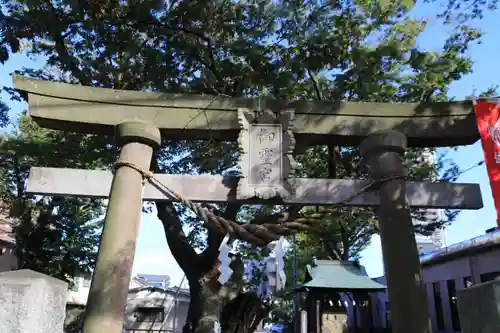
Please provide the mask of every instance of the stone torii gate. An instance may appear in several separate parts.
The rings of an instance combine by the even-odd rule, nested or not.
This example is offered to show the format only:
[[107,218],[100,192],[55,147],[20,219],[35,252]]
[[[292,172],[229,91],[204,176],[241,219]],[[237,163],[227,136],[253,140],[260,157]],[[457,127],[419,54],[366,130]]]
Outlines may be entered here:
[[[277,194],[281,199],[276,203],[314,205],[332,205],[344,201],[346,206],[378,206],[379,224],[394,329],[396,333],[430,333],[426,299],[409,207],[471,209],[480,209],[482,204],[479,186],[475,184],[423,183],[406,183],[402,157],[407,147],[434,147],[471,144],[479,139],[471,102],[436,103],[427,105],[411,104],[358,103],[262,100],[113,90],[42,81],[16,76],[13,87],[28,94],[31,117],[42,127],[88,133],[116,134],[122,148],[116,172],[50,168],[32,168],[28,182],[28,192],[46,195],[81,196],[109,199],[96,267],[87,304],[84,333],[119,333],[123,324],[123,313],[126,300],[143,200],[177,201],[179,197],[173,197],[150,184],[144,184],[142,170],[149,170],[152,151],[160,146],[161,138],[237,140],[248,150],[243,155],[243,180],[218,176],[154,175],[158,180],[186,200],[197,202],[263,202],[257,197],[273,199]],[[362,155],[368,159],[373,180],[379,181],[378,188],[367,188],[368,181],[329,179],[290,179],[287,174],[293,167],[292,151],[296,142],[299,149],[311,145],[332,143],[343,146],[359,146]],[[269,169],[259,168],[254,161],[271,146],[281,155]],[[258,153],[256,137],[262,133],[280,140],[262,144]]]

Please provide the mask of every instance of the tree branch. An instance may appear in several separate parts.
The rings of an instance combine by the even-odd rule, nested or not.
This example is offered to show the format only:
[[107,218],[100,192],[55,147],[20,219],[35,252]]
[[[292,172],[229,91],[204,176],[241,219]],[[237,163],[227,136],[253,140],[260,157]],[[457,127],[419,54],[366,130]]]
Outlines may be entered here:
[[316,93],[316,96],[318,100],[323,100],[323,96],[320,87],[319,82],[316,75],[309,69],[307,69],[307,71],[313,83],[314,88]]
[[[215,263],[217,259],[219,251],[219,247],[225,235],[215,228],[207,226],[208,232],[207,245],[206,249],[198,256],[201,258],[201,262],[203,266],[202,270],[205,272],[209,271]],[[230,220],[235,220],[238,212],[241,207],[241,204],[230,203],[226,208],[223,215],[224,218]]]
[[373,225],[369,222],[365,222],[362,224],[357,226],[350,235],[348,235],[351,244],[354,244],[363,234],[363,233],[367,227]]
[[198,262],[198,256],[189,242],[182,228],[182,224],[172,203],[160,202],[156,202],[157,211],[157,215],[163,225],[168,245],[173,256],[189,280],[201,276],[201,271]]
[[250,224],[258,225],[267,224],[273,224],[271,223],[279,224],[295,220],[298,216],[300,211],[303,207],[303,205],[290,205],[285,212],[263,216],[258,216],[251,220]]
[[346,262],[349,258],[349,248],[350,246],[348,238],[347,231],[341,221],[339,221],[339,224],[341,232],[342,250],[342,260],[346,260]]
[[[222,82],[222,79],[216,65],[216,60],[215,60],[213,43],[211,38],[206,36],[203,32],[195,31],[184,27],[174,26],[167,24],[159,22],[135,21],[140,25],[156,25],[161,26],[169,30],[174,31],[182,32],[186,34],[191,35],[197,37],[201,41],[206,44],[207,49],[210,62],[206,62],[200,55],[199,57],[199,52],[193,52],[192,55],[197,57],[200,62],[208,69],[212,72],[218,82]],[[126,22],[129,24],[131,22]]]
[[338,251],[335,247],[335,245],[331,244],[332,243],[325,240],[323,242],[325,250],[328,252],[333,253],[333,254],[337,260],[342,260],[342,258]]
[[337,173],[337,162],[341,162],[343,167],[350,176],[353,172],[352,166],[349,163],[342,155],[340,151],[340,147],[330,144],[328,146],[328,167],[330,176],[328,177],[332,178],[336,178],[338,176]]
[[194,280],[196,279],[188,280],[189,284],[190,297],[190,301],[187,314],[185,323],[183,327],[183,333],[190,333],[195,330],[201,316],[202,312],[202,303],[203,305],[202,296],[202,288],[200,280]]
[[[84,69],[80,69],[77,61],[70,54],[67,48],[65,43],[64,38],[61,33],[62,29],[54,28],[54,22],[48,22],[47,29],[54,39],[56,52],[58,53],[60,61],[64,68],[70,72],[79,80],[82,85],[91,85],[91,76],[89,72]],[[62,22],[56,10],[53,6],[50,0],[46,0],[45,2],[56,22]]]
[[337,175],[337,167],[336,154],[335,154],[337,147],[332,144],[328,144],[328,171],[329,178],[335,178]]
[[[193,280],[198,280],[201,275],[201,270],[198,264],[198,256],[189,242],[182,228],[182,224],[177,212],[172,203],[162,202],[155,202],[157,210],[157,215],[163,225],[168,245],[173,256],[185,274],[189,281]],[[151,158],[151,169],[155,172],[161,172],[158,162],[158,151],[156,151]]]
[[[337,175],[337,164],[336,153],[339,147],[332,144],[328,144],[328,174],[329,178],[335,178]],[[349,255],[347,250],[346,252],[346,242],[348,246],[346,231],[341,221],[339,219],[339,223],[341,232],[342,245],[343,244],[342,254],[341,256],[337,250],[334,246],[329,247],[339,260],[348,260]]]

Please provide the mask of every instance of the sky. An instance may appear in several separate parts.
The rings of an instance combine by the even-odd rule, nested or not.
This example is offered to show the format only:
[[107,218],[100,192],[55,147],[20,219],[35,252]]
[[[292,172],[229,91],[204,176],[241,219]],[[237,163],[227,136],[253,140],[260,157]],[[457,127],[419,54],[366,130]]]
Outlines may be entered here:
[[[484,33],[483,43],[472,47],[470,54],[474,62],[473,73],[452,84],[450,95],[460,100],[476,91],[482,91],[493,85],[500,84],[500,66],[498,62],[498,35],[495,35],[498,13],[487,13],[483,20],[475,23]],[[143,214],[140,227],[133,269],[133,276],[140,274],[163,274],[171,276],[172,285],[178,285],[183,277],[183,273],[169,251],[162,226],[160,222],[154,214]],[[484,204],[484,208],[476,211],[462,211],[454,223],[446,229],[446,244],[450,245],[459,242],[484,234],[485,230],[496,225],[496,215],[485,165],[475,168],[461,175],[457,182],[466,183],[476,183],[480,184]],[[361,263],[366,267],[367,273],[372,277],[383,276],[383,268],[380,241],[379,236],[374,236],[370,245],[362,254]],[[10,75],[13,71],[22,67],[40,68],[44,63],[40,60],[36,61],[20,55],[14,55],[7,63],[0,67],[0,86],[12,86],[12,81]],[[449,32],[449,28],[445,28],[438,22],[431,22],[418,41],[420,47],[431,50],[440,48]],[[460,148],[448,154],[462,169],[466,169],[484,159],[480,141],[473,145]],[[436,4],[425,4],[417,7],[413,15],[418,17],[430,18],[436,11]],[[20,112],[26,108],[27,104],[11,103],[11,115],[15,117]],[[2,93],[1,97],[3,101],[7,101],[7,95]]]

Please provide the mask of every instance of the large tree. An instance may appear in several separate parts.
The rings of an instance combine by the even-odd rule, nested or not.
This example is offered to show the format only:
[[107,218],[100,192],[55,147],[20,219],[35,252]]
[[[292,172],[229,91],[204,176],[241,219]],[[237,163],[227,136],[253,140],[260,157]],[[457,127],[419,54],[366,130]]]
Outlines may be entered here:
[[101,202],[82,198],[52,198],[29,195],[25,190],[26,181],[30,167],[35,165],[99,168],[110,164],[107,158],[105,140],[88,140],[88,136],[76,134],[65,134],[61,132],[41,129],[28,116],[21,116],[16,128],[0,139],[0,199],[9,209],[9,214],[14,222],[14,235],[16,242],[16,252],[19,269],[32,269],[61,279],[70,281],[76,274],[87,272],[94,266],[102,221],[103,207]]
[[[243,1],[115,1],[111,2],[55,0],[30,1],[26,0],[8,1],[2,3],[3,14],[0,18],[2,61],[17,52],[46,57],[47,65],[43,70],[23,69],[19,72],[37,78],[110,88],[254,97],[269,97],[291,99],[318,99],[381,102],[417,102],[423,99],[447,100],[448,85],[471,71],[471,63],[466,54],[468,46],[478,36],[473,29],[461,29],[450,35],[440,52],[430,52],[416,46],[416,39],[425,28],[425,21],[412,19],[408,14],[415,4],[411,1],[346,0],[342,1],[256,1],[249,4]],[[212,332],[214,321],[220,320],[224,332],[251,332],[267,309],[258,296],[241,288],[241,261],[235,260],[233,280],[222,288],[212,283],[218,247],[225,233],[215,225],[201,226],[200,220],[183,207],[156,202],[157,214],[164,227],[167,241],[173,255],[185,273],[190,284],[191,300],[185,331]],[[172,173],[225,173],[236,165],[237,151],[234,143],[164,141],[154,163],[157,170]],[[350,226],[367,225],[366,218],[374,213],[364,209],[351,210],[318,208],[318,212],[298,207],[241,207],[233,205],[208,206],[213,213],[238,222],[283,221],[284,217],[302,215],[306,217],[329,216],[332,228],[340,228],[339,220],[347,220]],[[309,177],[324,174],[331,176],[362,177],[367,174],[360,165],[357,150],[334,146],[314,148],[320,153],[316,159],[303,158],[302,172]],[[240,227],[238,237],[261,244],[279,235],[266,232],[261,242],[246,236]],[[104,143],[91,136],[85,138],[102,146],[94,151],[109,157],[116,156],[103,150]],[[331,168],[343,168],[345,173],[314,167],[329,162]],[[281,224],[278,234],[291,232],[290,225]],[[80,140],[68,134],[60,134],[62,139]],[[193,230],[187,237],[183,231],[183,224]],[[261,217],[285,210],[289,213]],[[246,231],[255,224],[246,224]],[[339,256],[347,257],[348,250]]]

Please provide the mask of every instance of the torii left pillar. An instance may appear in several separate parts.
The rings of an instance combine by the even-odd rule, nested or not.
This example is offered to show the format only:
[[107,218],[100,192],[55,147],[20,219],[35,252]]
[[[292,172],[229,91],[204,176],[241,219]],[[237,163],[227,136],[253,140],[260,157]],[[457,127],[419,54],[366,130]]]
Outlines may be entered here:
[[[143,174],[132,167],[118,164],[112,183],[96,266],[91,285],[87,303],[83,329],[83,333],[118,333],[122,332],[125,307],[128,293],[139,225],[142,211]],[[150,124],[136,121],[129,121],[118,125],[117,132],[117,140],[122,147],[118,163],[130,163],[143,170],[149,171],[153,150],[160,147],[161,137],[159,129]]]

